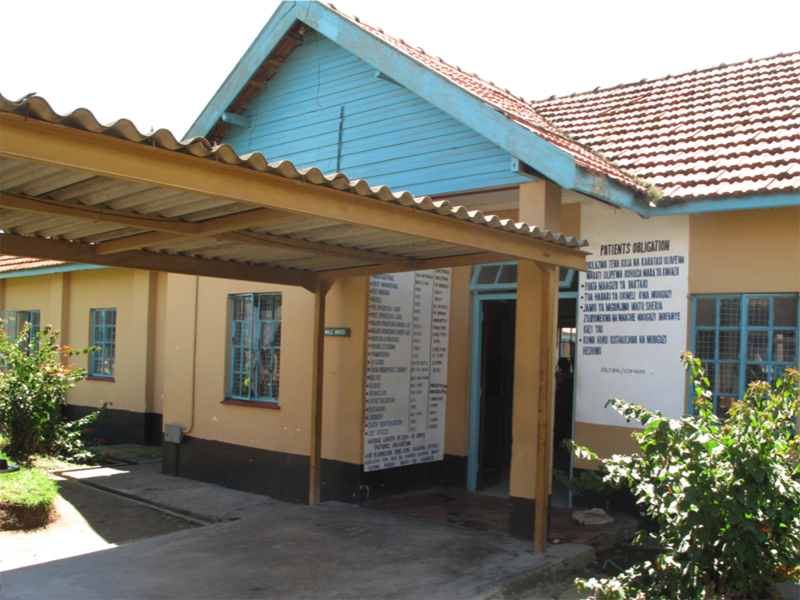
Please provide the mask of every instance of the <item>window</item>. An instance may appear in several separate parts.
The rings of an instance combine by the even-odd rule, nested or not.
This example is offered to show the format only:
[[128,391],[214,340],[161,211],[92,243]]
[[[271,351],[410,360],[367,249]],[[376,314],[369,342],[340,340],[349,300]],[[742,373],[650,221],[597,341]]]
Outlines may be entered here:
[[116,308],[94,309],[90,310],[91,326],[91,335],[92,345],[101,348],[97,352],[90,354],[90,376],[94,377],[114,379],[115,373],[115,353],[116,331]]
[[[476,266],[470,283],[470,291],[488,291],[516,289],[517,285],[517,263],[512,261],[507,263],[486,264]],[[559,290],[573,290],[573,283],[578,282],[575,278],[576,270],[561,268],[559,272]]]
[[40,330],[40,311],[35,310],[31,311],[0,311],[0,320],[2,320],[2,328],[8,338],[12,340],[16,340],[23,327],[26,322],[31,324],[29,335],[29,340],[35,336]]
[[714,406],[716,414],[723,417],[734,401],[741,398],[748,384],[756,380],[775,382],[787,367],[796,367],[798,354],[798,297],[794,295],[738,295],[734,296],[701,296],[693,298],[693,331],[692,350],[704,365],[714,396]]
[[254,294],[231,296],[232,306],[231,317],[230,376],[229,396],[236,399],[257,401],[278,402],[279,396],[281,329],[282,296],[278,292],[269,294]]

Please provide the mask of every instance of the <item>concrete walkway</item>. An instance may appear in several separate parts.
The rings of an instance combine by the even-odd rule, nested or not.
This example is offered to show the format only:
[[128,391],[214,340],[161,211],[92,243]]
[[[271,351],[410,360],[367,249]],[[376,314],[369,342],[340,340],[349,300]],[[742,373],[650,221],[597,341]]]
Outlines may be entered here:
[[85,555],[2,573],[2,599],[213,598],[510,598],[567,571],[582,567],[594,558],[592,548],[575,544],[553,545],[544,556],[531,553],[532,544],[500,535],[337,503],[313,507],[286,504],[260,496],[160,474],[157,463],[65,473],[68,477],[214,524]]
[[220,486],[162,474],[161,461],[130,465],[60,471],[61,476],[167,510],[199,521],[206,524],[239,519],[263,514],[291,506],[263,495],[243,492]]

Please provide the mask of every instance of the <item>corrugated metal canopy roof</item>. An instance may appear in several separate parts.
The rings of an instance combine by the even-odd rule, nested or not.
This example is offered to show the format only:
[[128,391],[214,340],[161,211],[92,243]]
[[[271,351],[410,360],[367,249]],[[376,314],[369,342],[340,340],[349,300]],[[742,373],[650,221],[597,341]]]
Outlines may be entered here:
[[[0,160],[0,218],[2,253],[13,254],[22,247],[42,258],[142,268],[149,258],[168,256],[259,267],[311,276],[328,277],[489,262],[501,255],[581,268],[584,254],[576,251],[587,242],[424,197],[416,198],[407,192],[396,193],[384,186],[372,187],[362,180],[350,181],[342,172],[325,176],[318,168],[297,169],[289,160],[269,163],[260,153],[239,157],[229,145],[214,147],[200,137],[183,144],[165,129],[144,136],[128,119],[103,127],[89,110],[79,109],[67,115],[56,114],[44,99],[36,97],[14,103],[0,96],[0,121],[4,126]],[[509,255],[509,247],[528,248]],[[452,228],[468,226],[463,236]],[[231,271],[231,278],[246,278]]]

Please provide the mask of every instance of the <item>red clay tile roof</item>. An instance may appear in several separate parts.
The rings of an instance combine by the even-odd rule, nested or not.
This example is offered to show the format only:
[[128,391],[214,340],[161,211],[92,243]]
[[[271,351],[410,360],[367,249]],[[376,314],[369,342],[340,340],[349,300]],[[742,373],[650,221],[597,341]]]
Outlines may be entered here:
[[408,45],[401,39],[394,38],[384,33],[382,29],[370,26],[351,16],[344,14],[333,6],[328,6],[335,11],[369,33],[394,47],[416,61],[452,82],[489,105],[499,109],[510,119],[544,139],[574,156],[577,164],[591,171],[608,176],[631,188],[641,191],[646,189],[612,164],[596,155],[545,120],[531,105],[512,93],[459,68],[448,64],[438,57],[429,56],[422,48],[416,48]]
[[0,255],[0,273],[7,272],[27,270],[62,265],[67,263],[61,261],[47,260],[31,258],[11,256],[7,255]]
[[800,52],[709,69],[701,71],[542,101],[533,104],[540,114],[581,142],[600,152],[621,168],[662,189],[664,196],[678,200],[773,192],[800,192]]

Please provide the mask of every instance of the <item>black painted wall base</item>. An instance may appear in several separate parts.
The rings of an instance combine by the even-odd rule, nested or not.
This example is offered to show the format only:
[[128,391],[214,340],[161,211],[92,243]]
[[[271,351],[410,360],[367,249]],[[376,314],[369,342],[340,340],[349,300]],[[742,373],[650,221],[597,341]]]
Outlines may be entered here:
[[509,496],[509,532],[511,536],[520,539],[533,540],[534,534],[536,507],[536,500]]
[[[164,442],[162,449],[163,459],[162,471],[166,474],[217,484],[239,490],[262,494],[287,502],[308,503],[309,457],[254,448],[186,436],[181,444]],[[445,455],[445,459],[441,461],[365,473],[362,465],[330,460],[322,460],[322,478],[321,501],[336,501],[359,504],[392,495],[439,487],[466,487],[466,457]]]
[[[160,446],[162,442],[162,415],[154,413],[140,413],[119,409],[107,408],[104,415],[91,425],[93,432],[88,436],[92,439],[101,439],[106,444],[123,444],[128,443],[142,445]],[[97,408],[73,405],[67,405],[63,407],[63,416],[71,421],[84,417],[97,410]]]

